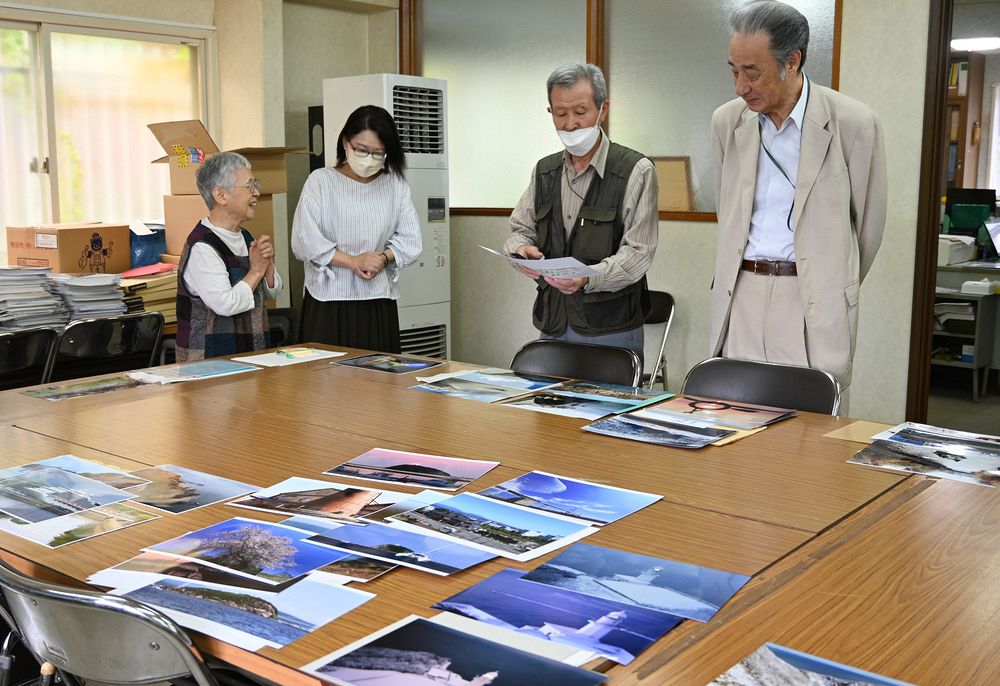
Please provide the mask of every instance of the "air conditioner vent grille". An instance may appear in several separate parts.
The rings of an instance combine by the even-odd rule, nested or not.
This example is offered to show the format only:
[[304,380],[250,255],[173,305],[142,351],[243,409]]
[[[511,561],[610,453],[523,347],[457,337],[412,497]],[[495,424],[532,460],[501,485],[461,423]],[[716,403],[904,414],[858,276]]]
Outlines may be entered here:
[[445,359],[447,355],[447,328],[445,324],[404,330],[400,331],[401,347],[403,353],[435,357]]
[[397,85],[393,87],[393,114],[405,153],[444,154],[444,124],[443,91],[436,89]]

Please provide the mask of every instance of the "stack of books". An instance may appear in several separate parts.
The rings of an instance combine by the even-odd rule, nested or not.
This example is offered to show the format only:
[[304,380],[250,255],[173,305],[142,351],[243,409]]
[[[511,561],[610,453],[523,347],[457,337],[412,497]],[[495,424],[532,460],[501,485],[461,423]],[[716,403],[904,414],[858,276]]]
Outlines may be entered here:
[[62,299],[52,292],[50,277],[51,268],[46,267],[1,267],[0,272],[0,330],[12,330],[44,326],[60,329],[69,321],[69,313]]
[[[934,306],[934,327],[936,331],[950,331],[960,333],[972,333],[974,329],[975,311],[973,303],[969,302],[937,302]],[[963,323],[968,321],[970,324]]]
[[69,308],[72,320],[119,315],[127,311],[118,286],[120,274],[98,274],[53,274],[51,278],[56,290]]
[[120,286],[124,296],[124,301],[128,312],[148,312],[157,311],[163,314],[165,323],[172,323],[176,321],[177,270],[155,275],[121,279]]

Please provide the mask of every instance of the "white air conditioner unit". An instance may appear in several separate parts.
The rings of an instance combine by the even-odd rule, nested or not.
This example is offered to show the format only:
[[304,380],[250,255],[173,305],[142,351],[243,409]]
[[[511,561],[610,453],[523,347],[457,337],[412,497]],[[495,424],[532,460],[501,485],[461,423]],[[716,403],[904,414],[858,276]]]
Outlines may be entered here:
[[399,131],[407,163],[406,176],[421,225],[423,249],[418,261],[403,270],[400,280],[399,318],[403,352],[447,358],[450,354],[450,268],[447,133],[447,99],[446,82],[438,79],[392,74],[367,75],[325,79],[323,85],[324,148],[331,162],[337,148],[337,138],[351,112],[363,105],[379,105],[393,116]]

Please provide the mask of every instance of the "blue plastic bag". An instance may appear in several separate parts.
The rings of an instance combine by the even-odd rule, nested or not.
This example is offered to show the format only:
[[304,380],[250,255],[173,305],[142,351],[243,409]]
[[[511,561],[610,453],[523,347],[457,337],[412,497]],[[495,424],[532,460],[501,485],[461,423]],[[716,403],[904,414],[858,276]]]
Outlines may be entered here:
[[151,235],[140,235],[130,232],[130,262],[131,268],[140,267],[159,263],[161,254],[166,252],[165,229],[163,225],[147,224],[145,225],[153,231]]

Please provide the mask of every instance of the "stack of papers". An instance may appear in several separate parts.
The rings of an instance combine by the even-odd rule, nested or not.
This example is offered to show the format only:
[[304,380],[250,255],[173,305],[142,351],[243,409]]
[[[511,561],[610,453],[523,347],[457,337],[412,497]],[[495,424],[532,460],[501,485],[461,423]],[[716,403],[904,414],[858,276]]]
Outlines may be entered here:
[[62,296],[70,310],[71,319],[83,319],[95,317],[120,315],[126,311],[121,292],[118,288],[120,274],[83,274],[79,275],[61,274],[53,274],[52,278],[56,291]]
[[50,278],[51,269],[46,267],[1,267],[0,272],[0,329],[9,330],[45,326],[56,328],[63,328],[69,320],[69,314],[62,299],[53,293]]
[[120,285],[129,312],[150,312],[157,311],[163,314],[165,323],[171,323],[176,322],[177,271],[175,269],[165,273],[121,279]]

